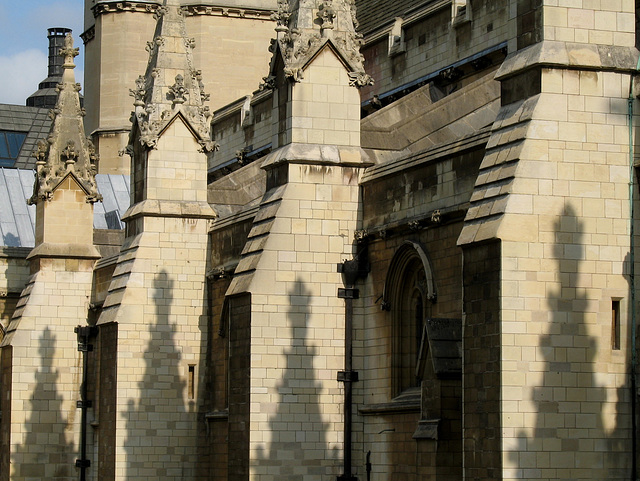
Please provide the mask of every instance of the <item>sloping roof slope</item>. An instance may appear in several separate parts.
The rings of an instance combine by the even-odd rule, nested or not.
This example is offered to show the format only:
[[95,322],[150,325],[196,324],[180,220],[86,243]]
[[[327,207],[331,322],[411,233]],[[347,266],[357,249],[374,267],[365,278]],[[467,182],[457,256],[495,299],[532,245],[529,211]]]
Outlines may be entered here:
[[435,101],[432,94],[433,84],[428,84],[397,101],[367,116],[361,123],[362,148],[373,149],[417,152],[463,138],[493,124],[500,108],[500,84],[493,78],[495,73],[491,72],[445,97]]
[[376,29],[393,22],[395,18],[403,16],[409,11],[415,8],[432,2],[434,0],[356,0],[357,16],[359,24],[358,31],[365,35]]
[[29,206],[26,202],[33,192],[34,176],[33,171],[27,170],[10,169],[0,168],[0,233],[2,237],[2,246],[17,247],[33,247],[35,243],[35,205]]
[[29,169],[35,167],[35,158],[31,157],[32,152],[36,149],[37,141],[47,139],[51,125],[51,120],[49,117],[49,109],[6,104],[0,104],[0,130],[15,132],[25,132],[27,135],[17,160],[13,167],[19,169]]
[[130,175],[118,175],[96,174],[96,182],[99,192],[103,198],[102,202],[98,202],[94,204],[94,228],[99,229],[124,229],[124,224],[121,220],[121,217],[129,207],[130,203]]
[[[33,194],[34,172],[30,170],[10,169],[0,168],[0,236],[1,234],[0,246],[19,247],[35,247],[35,205],[27,205],[27,199]],[[123,229],[124,225],[120,219],[130,204],[130,181],[128,175],[113,175],[99,174],[95,177],[98,188],[103,197],[103,202],[94,203],[94,229]]]

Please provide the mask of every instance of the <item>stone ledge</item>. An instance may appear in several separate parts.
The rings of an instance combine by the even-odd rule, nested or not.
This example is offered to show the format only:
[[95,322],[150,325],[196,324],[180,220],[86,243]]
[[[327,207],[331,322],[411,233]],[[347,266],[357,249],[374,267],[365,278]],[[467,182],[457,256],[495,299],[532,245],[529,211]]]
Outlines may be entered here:
[[217,216],[207,202],[196,202],[157,200],[145,200],[129,207],[121,219],[126,221],[140,216],[161,217],[194,218],[200,218],[213,219]]
[[637,50],[632,47],[624,47],[605,45],[598,45],[553,41],[548,40],[530,46],[508,56],[498,70],[495,80],[503,80],[525,70],[536,67],[553,67],[577,69],[619,71],[628,72],[635,71],[638,58]]
[[273,168],[279,164],[287,162],[301,164],[330,165],[365,167],[373,164],[369,159],[364,150],[358,147],[314,144],[290,143],[268,154],[261,166],[265,169]]
[[397,402],[391,402],[389,403],[385,403],[373,404],[358,408],[358,412],[362,415],[397,414],[415,412],[420,412],[420,402],[407,402],[403,403]]
[[96,271],[103,268],[113,265],[117,265],[119,257],[119,252],[118,254],[112,255],[108,257],[102,257],[96,264],[94,268]]
[[223,410],[221,411],[215,411],[209,412],[205,414],[205,418],[207,421],[211,421],[228,420],[228,416],[229,416],[228,410]]
[[438,419],[423,419],[418,422],[418,425],[412,437],[414,439],[421,439],[438,440],[438,428],[440,420]]
[[457,140],[429,148],[422,151],[401,156],[376,165],[368,169],[363,176],[361,183],[364,184],[391,175],[395,175],[401,172],[414,167],[431,162],[438,162],[445,158],[448,158],[471,150],[483,148],[488,142],[492,134],[490,126],[479,130],[475,133]]
[[385,403],[370,404],[358,408],[358,412],[363,415],[396,414],[416,412],[421,412],[421,393],[420,388],[410,388],[399,395],[389,402]]
[[10,258],[26,258],[33,249],[32,247],[20,247],[2,246],[0,249],[0,257],[5,258],[5,257]]
[[33,249],[27,257],[27,259],[44,258],[62,258],[85,259],[99,259],[101,256],[95,246],[83,244],[65,244],[43,243]]

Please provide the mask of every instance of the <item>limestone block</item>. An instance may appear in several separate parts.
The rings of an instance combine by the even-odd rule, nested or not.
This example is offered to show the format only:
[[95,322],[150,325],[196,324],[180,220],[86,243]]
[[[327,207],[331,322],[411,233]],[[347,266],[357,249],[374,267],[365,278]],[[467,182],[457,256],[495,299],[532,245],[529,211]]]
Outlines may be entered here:
[[[593,29],[595,24],[597,26],[597,20],[594,20],[596,16],[594,10],[585,9],[579,8],[569,8],[567,11],[567,26],[574,28],[589,29]],[[606,12],[599,12],[597,16],[598,18]]]

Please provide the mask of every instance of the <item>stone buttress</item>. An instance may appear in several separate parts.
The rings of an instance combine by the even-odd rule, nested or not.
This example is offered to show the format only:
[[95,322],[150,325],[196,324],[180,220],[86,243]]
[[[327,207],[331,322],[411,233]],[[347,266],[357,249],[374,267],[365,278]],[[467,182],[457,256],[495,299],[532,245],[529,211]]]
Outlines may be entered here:
[[192,59],[193,39],[187,38],[182,10],[177,1],[167,1],[156,13],[158,21],[154,39],[149,43],[150,59],[145,75],[139,77],[131,93],[135,100],[129,150],[132,160],[132,203],[125,216],[126,237],[98,323],[100,356],[98,456],[99,479],[156,480],[197,479],[198,460],[196,454],[199,407],[202,398],[199,381],[203,371],[203,344],[206,338],[205,309],[205,262],[207,247],[207,223],[215,216],[207,201],[206,175],[207,153],[215,145],[210,141],[208,108],[203,103],[209,98],[203,91],[200,72],[193,67]]
[[79,53],[68,33],[60,53],[64,58],[62,82],[58,86],[58,100],[51,114],[53,122],[48,138],[39,142],[35,153],[37,170],[33,196],[28,201],[36,206],[36,244],[28,257],[32,274],[22,294],[1,345],[2,367],[1,479],[24,480],[46,479],[69,480],[79,479],[75,465],[80,453],[80,410],[75,406],[80,397],[82,361],[74,331],[76,326],[86,326],[93,278],[93,267],[99,255],[93,244],[93,203],[100,200],[95,183],[95,167],[96,155],[92,145],[85,137],[79,98],[80,84],[75,83],[73,58]]
[[229,398],[229,479],[258,480],[322,480],[343,473],[344,390],[336,375],[345,364],[345,300],[338,298],[338,288],[345,287],[336,265],[354,256],[353,241],[359,218],[359,180],[367,162],[360,148],[360,101],[358,87],[371,82],[363,69],[354,22],[355,14],[353,1],[320,2],[305,0],[298,2],[279,1],[277,39],[272,42],[271,70],[262,87],[273,89],[273,151],[263,161],[268,183],[225,300],[229,316],[230,385]]
[[629,274],[629,122],[628,105],[632,73],[636,65],[634,1],[625,1],[572,7],[551,6],[549,2],[511,2],[518,19],[517,34],[509,44],[510,53],[497,73],[502,89],[501,108],[493,127],[458,243],[464,250],[464,418],[465,476],[469,479],[627,479],[631,463]]

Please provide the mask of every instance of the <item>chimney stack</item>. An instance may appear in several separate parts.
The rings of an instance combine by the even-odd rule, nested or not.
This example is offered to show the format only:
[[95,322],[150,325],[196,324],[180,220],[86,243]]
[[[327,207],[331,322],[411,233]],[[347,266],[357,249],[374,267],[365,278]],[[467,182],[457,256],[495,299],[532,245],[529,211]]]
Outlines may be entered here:
[[62,77],[62,67],[64,59],[59,54],[60,48],[64,47],[65,37],[67,33],[71,33],[72,29],[61,27],[57,27],[53,28],[48,28],[48,35],[49,44],[48,53],[48,77]]
[[[48,38],[49,42],[48,53],[48,71],[47,78],[40,82],[37,91],[27,98],[26,105],[32,107],[46,108],[50,109],[55,107],[58,95],[56,87],[62,80],[64,59],[59,54],[61,48],[64,48],[65,36],[71,33],[72,29],[61,27],[48,28]],[[83,99],[80,95],[80,101],[83,105]]]

